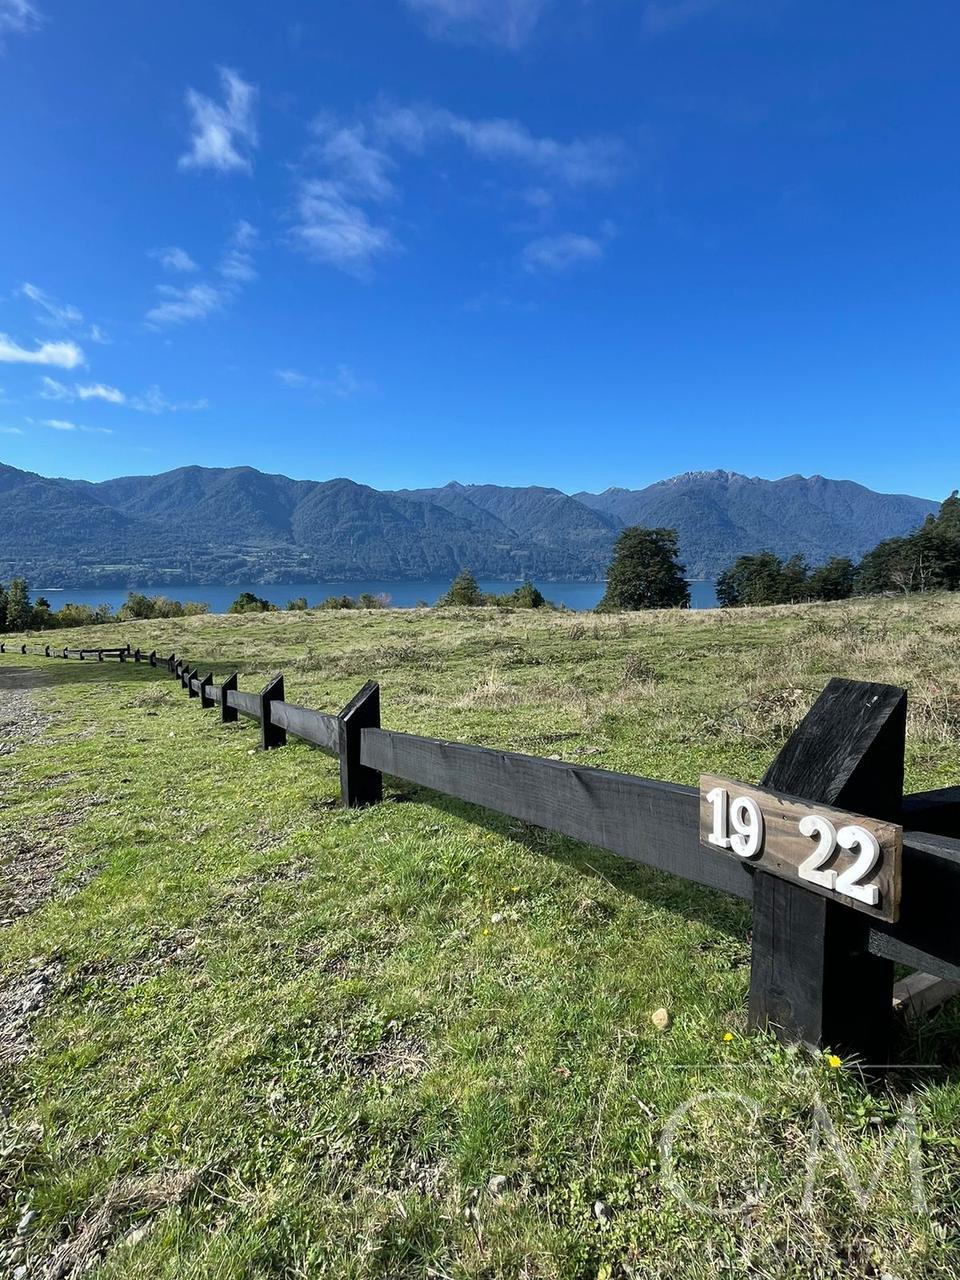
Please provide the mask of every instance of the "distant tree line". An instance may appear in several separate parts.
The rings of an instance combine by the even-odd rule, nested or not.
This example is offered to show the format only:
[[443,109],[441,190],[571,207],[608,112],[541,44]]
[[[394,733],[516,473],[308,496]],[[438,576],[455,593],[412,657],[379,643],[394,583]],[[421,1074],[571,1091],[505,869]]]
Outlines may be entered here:
[[943,503],[938,514],[930,516],[912,535],[884,540],[855,564],[850,558],[837,557],[811,570],[801,555],[782,560],[769,551],[739,557],[716,581],[716,594],[721,606],[780,604],[816,600],[839,600],[859,596],[960,589],[960,499],[955,490]]
[[0,583],[0,631],[9,633],[30,630],[48,630],[142,619],[182,617],[208,613],[209,606],[203,603],[174,601],[162,596],[148,597],[131,591],[124,604],[115,612],[107,603],[94,607],[83,604],[65,603],[60,610],[54,611],[46,598],[41,596],[31,603],[28,585],[24,578],[14,578],[7,587]]

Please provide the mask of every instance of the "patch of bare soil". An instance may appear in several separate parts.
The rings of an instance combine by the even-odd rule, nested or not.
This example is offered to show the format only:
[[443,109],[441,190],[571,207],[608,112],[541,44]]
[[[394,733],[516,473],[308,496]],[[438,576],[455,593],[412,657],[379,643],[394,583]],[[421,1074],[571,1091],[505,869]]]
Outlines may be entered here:
[[[83,819],[89,810],[100,802],[96,797],[71,798],[69,808],[32,821],[19,829],[7,819],[0,824],[0,928],[28,914],[59,892],[68,896],[81,888],[95,872],[91,870],[77,877],[67,886],[59,882],[64,860],[64,837],[67,831]],[[52,681],[43,670],[0,666],[0,755],[11,755],[25,743],[44,740],[53,718],[36,707],[34,689]],[[5,770],[0,776],[0,810],[7,808],[11,800],[17,798],[21,789],[15,771]],[[58,787],[71,780],[71,774],[61,774],[30,785],[40,788]]]
[[35,1018],[41,1014],[57,987],[62,973],[62,966],[57,962],[37,962],[31,969],[7,981],[0,989],[0,1065],[10,1066],[23,1061],[30,1053],[32,1042],[31,1025]]
[[20,917],[31,912],[56,895],[68,897],[77,892],[96,874],[96,869],[92,867],[72,878],[68,884],[61,883],[60,877],[65,859],[64,838],[69,830],[83,820],[87,813],[101,802],[96,796],[72,797],[69,810],[52,814],[32,822],[29,830],[0,830],[0,927],[11,924]]

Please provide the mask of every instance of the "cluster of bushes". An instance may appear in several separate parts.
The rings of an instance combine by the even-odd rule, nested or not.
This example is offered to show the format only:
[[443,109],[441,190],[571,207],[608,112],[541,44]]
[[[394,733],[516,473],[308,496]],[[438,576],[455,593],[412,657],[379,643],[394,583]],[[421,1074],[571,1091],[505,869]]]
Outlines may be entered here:
[[[364,609],[379,609],[387,607],[390,602],[390,596],[383,594],[360,593],[356,598],[346,595],[333,595],[328,597],[315,607],[322,610]],[[233,602],[228,611],[233,614],[257,612],[271,612],[280,611],[278,606],[249,592],[244,592]],[[309,606],[306,597],[302,596],[287,601],[286,611],[294,612],[308,611]]]
[[437,601],[437,607],[470,607],[493,606],[508,608],[555,608],[530,581],[526,581],[512,592],[500,594],[482,592],[470,570],[462,570],[453,581],[446,594]]
[[47,599],[41,596],[31,603],[28,585],[24,578],[14,578],[7,588],[0,584],[0,632],[17,632],[86,626],[140,619],[183,617],[208,613],[208,604],[175,601],[162,596],[149,597],[133,592],[129,593],[127,601],[115,612],[106,603],[93,607],[83,604],[65,603],[60,610],[54,611]]
[[960,589],[960,499],[955,491],[943,503],[938,514],[929,516],[923,525],[911,535],[886,540],[864,555],[858,565],[848,558],[836,557],[811,571],[801,555],[782,560],[771,552],[742,556],[720,576],[715,587],[721,606],[778,604],[817,600],[841,600],[853,596]]

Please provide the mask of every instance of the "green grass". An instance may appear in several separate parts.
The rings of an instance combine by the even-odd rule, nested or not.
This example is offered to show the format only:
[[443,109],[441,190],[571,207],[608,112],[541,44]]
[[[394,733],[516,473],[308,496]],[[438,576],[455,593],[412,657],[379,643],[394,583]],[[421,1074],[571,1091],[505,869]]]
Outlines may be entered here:
[[[15,882],[39,859],[57,871],[49,893],[0,931],[1,1006],[20,1040],[4,1070],[0,1232],[3,1265],[32,1277],[431,1277],[617,1280],[621,1277],[951,1277],[957,1275],[960,1150],[960,1019],[951,1005],[902,1036],[903,1060],[938,1063],[938,1070],[899,1073],[884,1087],[745,1030],[750,914],[745,905],[470,806],[387,780],[385,804],[365,811],[339,810],[336,762],[302,744],[261,754],[253,725],[222,726],[161,671],[5,655],[0,665],[38,668],[50,679],[33,697],[52,718],[44,737],[0,758],[3,847]],[[71,631],[69,644],[120,641],[183,655],[252,689],[283,669],[289,700],[335,711],[370,677],[381,680],[384,725],[690,783],[705,769],[756,780],[831,674],[894,681],[911,689],[907,786],[925,788],[960,782],[960,600],[931,599],[713,613],[599,617],[530,613],[402,611],[209,617]],[[866,1185],[909,1097],[919,1115],[926,1214],[914,1208],[905,1146],[894,1148],[871,1203],[860,1204],[826,1145],[809,1206],[803,1204],[810,1124],[819,1099],[848,1158]],[[753,1119],[737,1100],[705,1097],[676,1133],[675,1166],[689,1194],[715,1210],[700,1213],[671,1192],[660,1144],[672,1114],[697,1094],[733,1091],[757,1102]],[[41,990],[36,1016],[19,1015],[13,994]],[[650,1018],[661,1006],[673,1019],[664,1032]]]

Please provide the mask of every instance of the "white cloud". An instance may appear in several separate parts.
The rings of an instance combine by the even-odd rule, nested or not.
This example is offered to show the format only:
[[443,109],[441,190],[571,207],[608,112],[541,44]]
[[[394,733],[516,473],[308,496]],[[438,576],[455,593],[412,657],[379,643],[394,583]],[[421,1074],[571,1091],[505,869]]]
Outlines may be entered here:
[[157,291],[164,300],[148,310],[145,318],[147,323],[153,327],[176,325],[206,318],[222,308],[228,295],[223,291],[207,284],[197,284],[183,289],[168,285],[157,285]]
[[540,238],[527,244],[521,254],[521,262],[526,270],[533,273],[560,273],[575,267],[598,261],[603,257],[603,247],[597,240],[584,235],[568,233]]
[[0,434],[9,435],[23,435],[24,433],[21,428],[15,427],[8,427],[4,426],[0,428]]
[[67,341],[42,343],[34,352],[20,346],[6,335],[0,333],[0,362],[43,365],[71,369],[85,364],[83,352],[75,343]]
[[55,430],[63,432],[78,432],[92,434],[113,434],[112,430],[105,428],[80,425],[68,420],[58,419],[43,420],[41,424]]
[[195,272],[199,269],[197,265],[185,250],[176,246],[169,246],[164,248],[151,251],[149,256],[160,262],[164,269],[173,273],[190,273]]
[[69,304],[61,304],[36,286],[30,283],[24,283],[20,289],[20,293],[41,309],[43,319],[59,326],[68,327],[82,322],[83,316],[79,309]]
[[[529,168],[544,178],[570,186],[605,185],[615,180],[625,163],[625,149],[618,139],[607,137],[581,138],[566,142],[547,136],[537,136],[518,120],[503,118],[471,119],[445,110],[428,107],[386,107],[380,108],[375,117],[375,127],[380,137],[414,151],[421,151],[428,142],[450,138],[458,140],[475,156],[493,162],[508,162]],[[539,187],[538,192],[541,201],[545,192]]]
[[98,344],[109,344],[110,340],[100,327],[96,324],[92,324],[87,335],[88,339]]
[[257,272],[253,264],[252,249],[257,246],[258,236],[256,228],[246,220],[240,220],[235,226],[217,270],[223,278],[237,285],[251,282],[257,278]]
[[35,5],[29,0],[0,0],[0,37],[7,32],[22,34],[38,29],[42,22],[42,15]]
[[454,39],[475,39],[500,44],[515,51],[527,42],[549,0],[403,0],[407,7],[425,20],[429,32],[436,36]]
[[301,183],[297,204],[298,223],[293,230],[294,239],[309,257],[358,276],[367,276],[374,260],[396,248],[395,241],[389,230],[371,222],[365,211],[348,197],[337,182],[311,179]]
[[123,405],[126,400],[124,393],[117,388],[98,383],[82,385],[74,384],[72,388],[45,375],[41,383],[40,397],[47,400],[72,402],[78,399],[82,401],[98,399],[112,404]]
[[132,397],[129,401],[129,406],[137,411],[157,415],[169,412],[192,411],[200,411],[209,407],[209,402],[205,399],[189,402],[172,402],[165,397],[157,386],[152,386],[142,395]]
[[617,139],[598,137],[564,141],[534,134],[519,121],[508,119],[469,119],[446,110],[429,107],[401,107],[381,104],[366,122],[340,123],[322,116],[312,126],[315,139],[307,157],[322,166],[323,174],[301,179],[294,215],[293,242],[311,258],[364,278],[378,258],[398,248],[392,231],[369,211],[368,204],[383,204],[397,195],[394,179],[397,149],[416,154],[441,141],[460,143],[470,155],[489,162],[519,166],[535,174],[537,206],[548,207],[554,197],[545,184],[570,188],[611,183],[624,166],[625,150]]
[[77,385],[75,389],[77,397],[82,401],[97,399],[105,401],[112,404],[123,405],[126,399],[124,393],[117,388],[98,383],[86,385]]
[[392,158],[368,141],[366,127],[361,123],[343,126],[326,117],[318,117],[311,126],[317,141],[314,151],[318,158],[331,170],[337,174],[338,182],[355,195],[383,201],[394,195],[394,188],[387,174],[394,164]]
[[307,391],[322,398],[349,399],[370,389],[368,384],[361,381],[349,366],[341,363],[332,377],[319,377],[305,374],[294,369],[277,369],[274,374],[283,384],[292,389]]
[[250,153],[256,148],[258,141],[255,113],[258,90],[229,68],[222,67],[218,69],[224,102],[218,103],[193,89],[187,90],[186,101],[192,115],[191,149],[179,158],[179,168],[212,169],[219,172],[241,171],[252,172],[253,165]]

